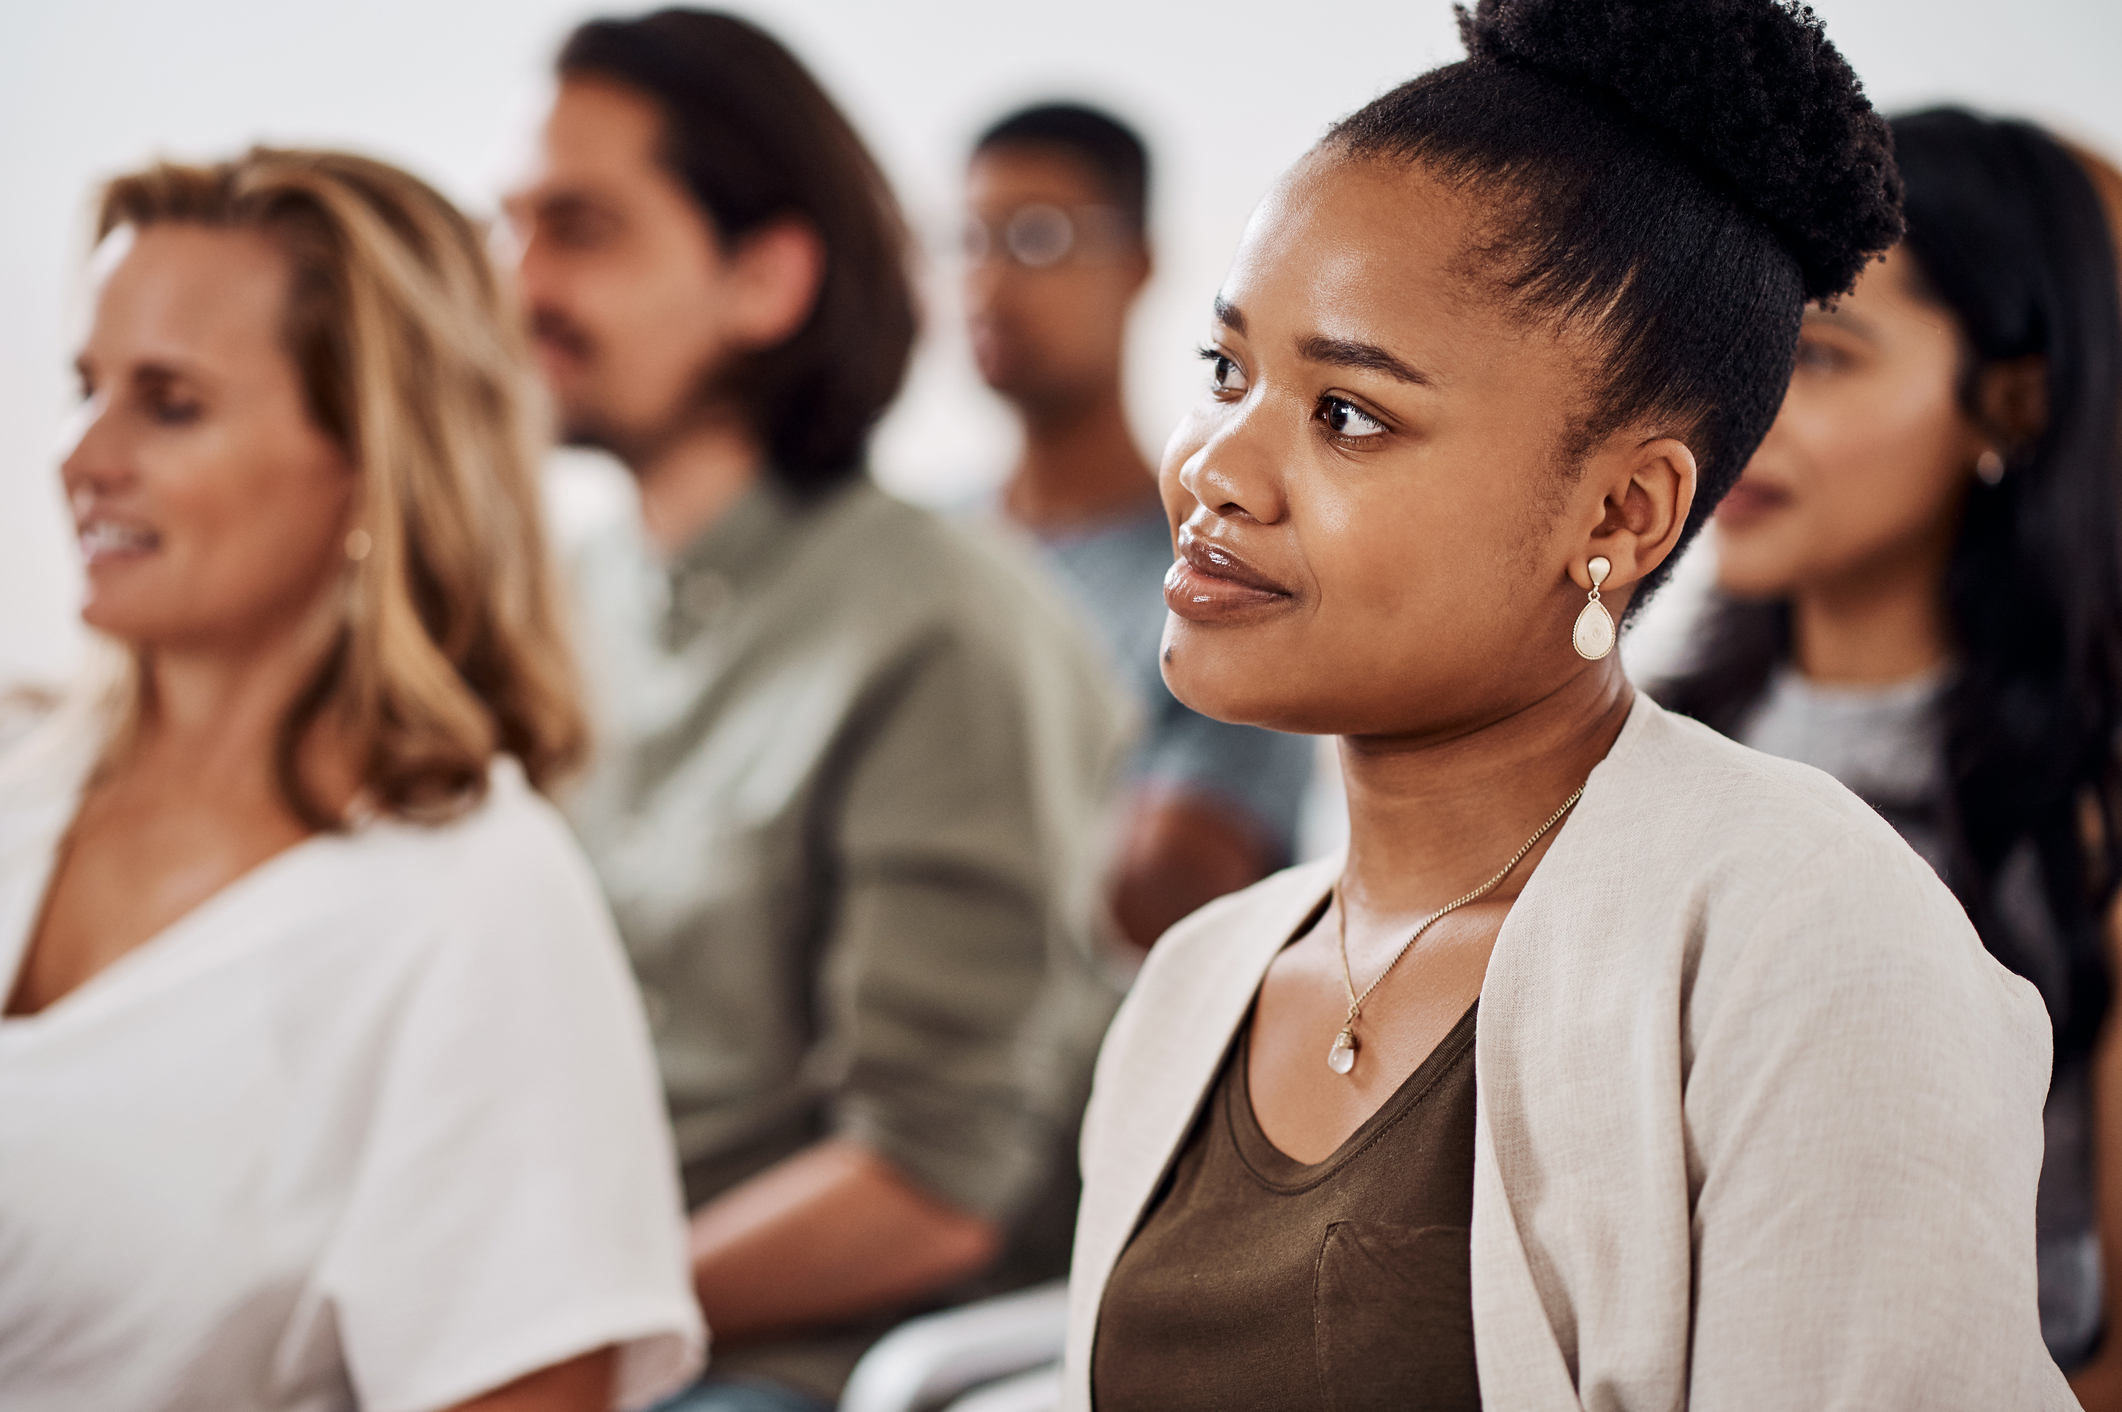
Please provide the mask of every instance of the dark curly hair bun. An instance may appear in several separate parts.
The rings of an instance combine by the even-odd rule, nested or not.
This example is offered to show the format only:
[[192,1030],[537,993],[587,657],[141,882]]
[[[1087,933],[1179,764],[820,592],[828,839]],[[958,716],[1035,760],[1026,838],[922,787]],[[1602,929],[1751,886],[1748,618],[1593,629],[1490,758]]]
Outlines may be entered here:
[[1809,7],[1782,0],[1482,0],[1471,14],[1459,8],[1461,31],[1473,59],[1526,66],[1562,82],[1601,91],[1692,156],[1765,222],[1800,265],[1808,299],[1825,299],[1848,291],[1867,259],[1892,245],[1901,233],[1900,191],[1889,128],[1865,98],[1860,82]]
[[1399,162],[1419,169],[1480,209],[1465,265],[1483,293],[1527,316],[1589,334],[1595,359],[1586,412],[1560,453],[1575,458],[1625,427],[1683,438],[1699,466],[1696,492],[1680,544],[1641,584],[1630,608],[1640,608],[1740,473],[1774,420],[1788,386],[1805,302],[1846,293],[1869,258],[1890,248],[1901,235],[1900,188],[1889,132],[1811,11],[1789,0],[1483,0],[1461,20],[1470,55],[1385,93],[1329,130],[1321,151],[1349,160]]

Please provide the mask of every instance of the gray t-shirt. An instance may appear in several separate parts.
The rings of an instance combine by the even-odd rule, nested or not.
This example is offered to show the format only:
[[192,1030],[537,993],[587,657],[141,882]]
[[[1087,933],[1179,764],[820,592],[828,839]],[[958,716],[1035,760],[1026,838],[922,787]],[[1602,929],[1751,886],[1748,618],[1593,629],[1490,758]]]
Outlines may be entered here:
[[1290,857],[1314,749],[1311,738],[1213,720],[1181,704],[1165,684],[1159,661],[1166,611],[1161,584],[1174,559],[1169,527],[1161,506],[1152,507],[1085,529],[1039,538],[1060,581],[1083,612],[1110,653],[1117,673],[1136,695],[1145,715],[1141,738],[1127,769],[1129,778],[1230,800],[1267,834],[1281,862]]
[[[1880,812],[1941,875],[1945,874],[1949,848],[1944,823],[1946,782],[1937,711],[1946,676],[1942,671],[1883,688],[1832,687],[1812,683],[1785,666],[1736,734],[1743,743],[1766,753],[1810,764],[1832,775]],[[2104,1303],[2092,1158],[2090,1063],[2082,1057],[2057,1064],[2045,1110],[2045,1155],[2037,1203],[2040,1309],[2044,1340],[2066,1372],[2087,1359],[2099,1339]],[[2064,946],[2045,899],[2036,854],[2024,841],[2007,859],[1995,886],[1993,914],[2046,994],[2067,983]]]

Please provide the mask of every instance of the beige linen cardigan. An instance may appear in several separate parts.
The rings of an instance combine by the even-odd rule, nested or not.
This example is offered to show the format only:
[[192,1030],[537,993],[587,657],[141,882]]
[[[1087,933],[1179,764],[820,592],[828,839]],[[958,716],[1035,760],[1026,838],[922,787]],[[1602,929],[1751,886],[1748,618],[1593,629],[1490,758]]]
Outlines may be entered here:
[[[2035,989],[1990,958],[1947,888],[1875,813],[1823,773],[1746,750],[1639,695],[1623,730],[1502,926],[1483,985],[1476,1043],[1478,1095],[1471,1249],[1475,1337],[1483,1403],[1494,1412],[1919,1408],[2034,1409],[2077,1405],[2042,1343],[2037,1314],[2034,1209],[2050,1063],[2050,1024]],[[1063,1406],[1088,1410],[1090,1356],[1105,1282],[1193,1121],[1270,962],[1325,895],[1341,864],[1331,859],[1285,871],[1180,923],[1156,947],[1106,1040],[1083,1136],[1085,1187],[1074,1255]]]

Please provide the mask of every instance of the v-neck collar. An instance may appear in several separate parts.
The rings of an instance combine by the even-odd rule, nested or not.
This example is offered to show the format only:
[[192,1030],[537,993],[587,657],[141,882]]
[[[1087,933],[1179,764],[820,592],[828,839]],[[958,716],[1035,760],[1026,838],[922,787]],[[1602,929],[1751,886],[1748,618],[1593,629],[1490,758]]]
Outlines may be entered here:
[[[1221,964],[1186,991],[1184,1013],[1165,1014],[1146,1036],[1128,1036],[1144,1069],[1162,1077],[1135,1097],[1134,1131],[1150,1136],[1131,1152],[1121,1192],[1109,1199],[1129,1210],[1129,1225],[1108,1227],[1089,1246],[1079,1244],[1076,1276],[1099,1288],[1214,1089],[1216,1076],[1276,956],[1319,915],[1322,900],[1345,864],[1345,852],[1293,868],[1259,885],[1259,906],[1233,934],[1219,938]],[[1626,773],[1651,719],[1662,713],[1645,693],[1638,692],[1618,737],[1587,779],[1582,801],[1554,831],[1552,843],[1500,926],[1478,1001],[1493,1015],[1490,981],[1511,963],[1520,934],[1540,928],[1554,888],[1566,889],[1583,874],[1571,861],[1584,846],[1605,804],[1610,781]],[[1125,1005],[1114,1028],[1117,1033],[1133,1018]],[[1488,1027],[1476,1025],[1476,1052],[1480,1053]],[[1499,1002],[1506,1023],[1514,1014],[1508,1001]],[[1149,965],[1172,964],[1152,951]]]
[[1241,1164],[1263,1187],[1281,1196],[1306,1192],[1330,1178],[1372,1145],[1379,1136],[1424,1100],[1473,1043],[1479,1002],[1477,998],[1447,1033],[1383,1101],[1327,1157],[1308,1163],[1279,1149],[1261,1126],[1250,1089],[1249,1063],[1251,1015],[1240,1025],[1225,1072],[1211,1101],[1219,1104]]
[[[43,1008],[30,1014],[0,1014],[0,1044],[13,1037],[44,1033],[101,1014],[154,984],[158,976],[173,978],[186,972],[186,960],[205,948],[194,934],[210,931],[213,922],[246,901],[333,844],[368,831],[360,825],[349,835],[311,834],[253,865]],[[41,827],[34,830],[25,850],[30,861],[10,895],[0,897],[0,998],[12,995],[28,956],[33,932],[43,914],[55,876],[64,835],[78,813],[91,762],[85,763],[50,807]]]

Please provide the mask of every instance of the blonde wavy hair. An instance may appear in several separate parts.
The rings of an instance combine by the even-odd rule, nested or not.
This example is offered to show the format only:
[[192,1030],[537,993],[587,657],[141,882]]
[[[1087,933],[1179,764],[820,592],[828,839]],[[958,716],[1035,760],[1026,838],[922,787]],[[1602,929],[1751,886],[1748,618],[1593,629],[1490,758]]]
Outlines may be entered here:
[[[405,818],[446,819],[481,798],[492,756],[511,753],[541,789],[576,764],[586,748],[585,720],[555,598],[535,479],[542,444],[520,327],[474,225],[428,185],[385,163],[335,152],[258,149],[214,166],[161,163],[111,181],[103,190],[96,235],[168,222],[263,233],[284,252],[291,274],[281,333],[315,423],[343,447],[358,476],[356,535],[366,534],[367,552],[351,565],[342,626],[335,646],[281,723],[275,765],[286,801],[309,826],[330,829],[341,822],[309,792],[299,769],[300,746],[313,727],[327,720],[357,746],[364,792],[375,808]],[[135,654],[117,738],[129,737],[144,703],[145,663]]]

